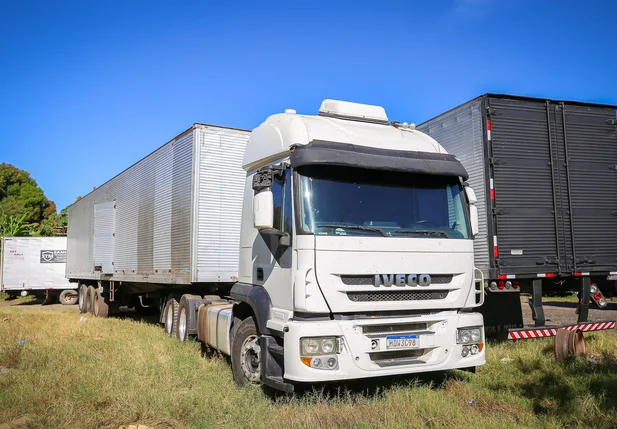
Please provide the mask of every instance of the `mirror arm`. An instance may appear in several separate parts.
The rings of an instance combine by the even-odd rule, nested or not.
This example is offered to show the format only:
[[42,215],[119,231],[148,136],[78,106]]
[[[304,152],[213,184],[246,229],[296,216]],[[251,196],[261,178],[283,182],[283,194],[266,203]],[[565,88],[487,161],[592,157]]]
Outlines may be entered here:
[[289,233],[281,231],[275,228],[270,228],[261,230],[259,232],[265,235],[271,235],[279,237],[279,245],[286,247],[290,247],[291,245],[291,238],[289,234]]

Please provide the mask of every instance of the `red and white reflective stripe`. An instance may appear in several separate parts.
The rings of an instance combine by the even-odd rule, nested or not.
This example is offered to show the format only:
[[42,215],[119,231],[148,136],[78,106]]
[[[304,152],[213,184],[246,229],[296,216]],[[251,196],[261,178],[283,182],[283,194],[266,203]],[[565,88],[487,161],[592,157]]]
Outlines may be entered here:
[[[535,329],[511,331],[508,334],[508,339],[510,340],[539,338],[555,336],[559,328],[546,328],[544,329]],[[584,332],[606,330],[615,328],[616,323],[614,320],[609,322],[600,322],[594,323],[592,322],[568,326],[561,328],[570,331],[577,329],[579,329]]]
[[491,177],[490,182],[490,196],[491,200],[494,200],[495,198],[494,181]]
[[579,277],[585,276],[589,276],[591,274],[588,272],[578,272],[574,274],[574,276]]
[[499,257],[499,252],[498,247],[497,236],[495,235],[493,236],[494,252],[494,257],[497,258]]
[[491,133],[492,131],[491,120],[489,119],[487,119],[487,138],[490,142],[492,139]]
[[499,280],[511,279],[515,279],[516,277],[516,275],[499,274],[498,277]]
[[609,275],[617,275],[617,272],[609,272]]
[[556,276],[556,274],[554,273],[538,273],[537,276],[539,278],[552,278]]

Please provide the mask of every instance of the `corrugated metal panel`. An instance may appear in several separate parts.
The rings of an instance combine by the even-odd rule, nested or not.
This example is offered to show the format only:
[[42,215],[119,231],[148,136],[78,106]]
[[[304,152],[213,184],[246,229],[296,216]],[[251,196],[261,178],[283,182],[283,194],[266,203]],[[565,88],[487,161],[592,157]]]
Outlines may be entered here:
[[470,177],[468,182],[476,193],[478,199],[479,225],[479,232],[474,241],[475,264],[484,274],[487,279],[490,261],[488,236],[487,203],[488,187],[485,180],[485,170],[482,115],[482,100],[478,99],[465,104],[426,122],[418,126],[418,130],[422,131],[434,138],[450,153],[455,155],[466,169]]
[[116,201],[116,234],[113,278],[117,280],[169,283],[190,283],[191,250],[190,248],[192,179],[193,175],[193,129],[190,129],[121,173],[70,207],[69,214],[67,274],[70,278],[83,279],[98,279],[102,275],[93,272],[94,205],[112,201]]
[[251,132],[206,126],[201,126],[199,129],[200,141],[199,155],[197,245],[197,274],[194,280],[199,282],[222,281],[232,281],[232,277],[238,277],[241,219],[246,174],[242,167],[242,156]]
[[495,194],[496,232],[498,239],[500,273],[531,273],[558,272],[558,246],[556,234],[557,228],[554,209],[555,205],[553,189],[551,150],[549,143],[549,120],[544,102],[513,99],[489,98],[491,112],[493,169]]
[[577,271],[617,271],[617,125],[617,109],[608,107],[571,105],[565,104],[565,120],[566,128],[565,139],[567,143],[570,187],[571,195],[576,265]]
[[105,274],[113,274],[115,242],[115,201],[110,201],[104,203],[94,204],[94,229],[93,252],[93,259],[94,271],[98,270]]

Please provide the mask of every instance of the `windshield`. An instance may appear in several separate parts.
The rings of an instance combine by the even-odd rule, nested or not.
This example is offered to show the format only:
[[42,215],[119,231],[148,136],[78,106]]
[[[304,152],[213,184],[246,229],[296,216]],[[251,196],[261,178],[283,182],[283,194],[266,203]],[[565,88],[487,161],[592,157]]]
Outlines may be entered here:
[[304,232],[319,235],[362,235],[396,237],[410,237],[465,239],[469,238],[467,217],[462,196],[462,187],[457,178],[341,167],[320,167],[304,167],[298,170],[300,196],[299,213],[300,225]]

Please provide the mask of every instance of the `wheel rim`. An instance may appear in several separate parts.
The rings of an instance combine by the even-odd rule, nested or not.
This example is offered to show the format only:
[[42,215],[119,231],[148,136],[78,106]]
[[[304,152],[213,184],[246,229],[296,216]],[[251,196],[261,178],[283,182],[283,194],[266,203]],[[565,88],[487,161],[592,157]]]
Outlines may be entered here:
[[184,342],[187,329],[187,321],[186,312],[185,308],[182,308],[180,312],[178,323],[178,327],[179,339]]
[[173,316],[173,312],[171,308],[172,306],[170,303],[167,307],[166,315],[165,328],[167,334],[171,334],[172,332]]
[[257,383],[260,381],[261,367],[261,349],[258,343],[258,339],[257,335],[250,335],[243,342],[241,350],[241,367],[244,375],[247,380],[252,383]]

